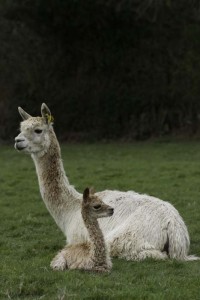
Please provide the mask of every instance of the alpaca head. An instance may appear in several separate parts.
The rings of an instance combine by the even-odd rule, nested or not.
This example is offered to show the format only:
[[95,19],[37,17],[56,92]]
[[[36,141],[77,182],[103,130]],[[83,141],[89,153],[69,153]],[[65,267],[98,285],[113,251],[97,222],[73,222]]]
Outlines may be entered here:
[[46,153],[50,145],[50,132],[53,132],[52,121],[53,119],[50,111],[46,104],[43,103],[41,107],[41,117],[33,117],[27,113],[19,106],[18,110],[23,120],[20,125],[20,133],[15,139],[15,149],[28,153],[32,154],[36,154],[40,155],[41,154]]
[[84,191],[83,195],[82,210],[82,214],[83,212],[90,216],[90,218],[96,218],[94,219],[105,217],[112,216],[114,212],[114,209],[108,205],[106,204],[88,188],[87,187]]

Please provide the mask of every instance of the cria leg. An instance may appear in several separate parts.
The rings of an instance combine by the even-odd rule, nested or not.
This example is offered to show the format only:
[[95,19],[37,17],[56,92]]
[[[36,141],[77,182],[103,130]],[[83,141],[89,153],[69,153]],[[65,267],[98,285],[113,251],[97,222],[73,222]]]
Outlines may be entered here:
[[67,264],[66,260],[64,256],[64,252],[63,250],[61,251],[55,256],[50,265],[53,270],[63,270],[67,269]]
[[91,269],[91,271],[99,273],[104,273],[105,272],[109,273],[111,270],[106,267],[93,267],[95,268]]

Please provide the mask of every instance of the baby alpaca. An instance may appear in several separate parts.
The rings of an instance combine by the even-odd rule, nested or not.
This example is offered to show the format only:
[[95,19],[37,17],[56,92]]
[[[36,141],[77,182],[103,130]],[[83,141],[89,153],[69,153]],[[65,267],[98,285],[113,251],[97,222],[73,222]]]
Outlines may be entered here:
[[97,219],[99,218],[111,216],[113,215],[114,209],[107,205],[95,195],[87,187],[83,194],[83,198],[81,212],[83,220],[88,232],[90,241],[83,243],[67,245],[63,250],[59,252],[52,262],[51,266],[54,270],[57,269],[62,270],[67,269],[82,269],[90,271],[101,272],[109,272],[112,266],[111,259],[105,244],[104,237],[98,223]]

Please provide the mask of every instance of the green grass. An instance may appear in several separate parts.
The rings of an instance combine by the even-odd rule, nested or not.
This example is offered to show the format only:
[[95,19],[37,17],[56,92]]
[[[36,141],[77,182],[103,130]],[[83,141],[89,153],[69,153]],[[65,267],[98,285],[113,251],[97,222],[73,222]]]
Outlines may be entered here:
[[[36,175],[33,163],[30,157],[16,152],[12,146],[0,146],[0,231],[0,249],[1,253],[0,268],[0,299],[141,299],[200,299],[200,262],[184,262],[170,261],[158,262],[150,260],[142,262],[128,262],[123,260],[113,259],[113,271],[108,275],[100,275],[87,273],[79,271],[53,272],[49,266],[51,260],[59,249],[65,245],[65,239],[47,211],[40,197]],[[81,192],[87,186],[94,186],[97,191],[109,188],[109,189],[132,190],[153,195],[170,202],[177,208],[187,224],[191,238],[191,253],[200,255],[200,143],[196,142],[186,143],[159,143],[154,142],[150,143],[93,145],[62,145],[62,153],[66,172],[71,183]]]

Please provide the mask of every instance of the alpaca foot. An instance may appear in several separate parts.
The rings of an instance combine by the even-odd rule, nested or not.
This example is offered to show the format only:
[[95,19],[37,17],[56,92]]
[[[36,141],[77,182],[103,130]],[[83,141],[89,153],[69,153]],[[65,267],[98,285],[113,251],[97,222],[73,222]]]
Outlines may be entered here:
[[152,250],[144,250],[138,253],[138,259],[139,261],[143,260],[147,258],[151,258],[157,260],[164,260],[168,258],[168,256],[166,252],[162,252],[158,250],[154,249],[150,249]]
[[67,264],[65,259],[62,254],[58,253],[60,254],[57,254],[53,260],[51,262],[50,267],[54,270],[60,270],[62,271],[66,269],[67,268]]

